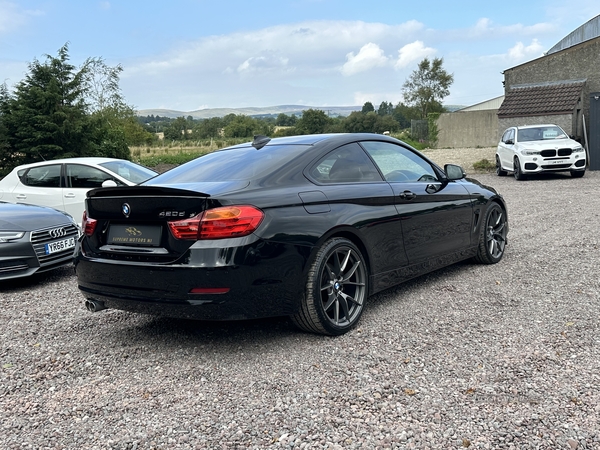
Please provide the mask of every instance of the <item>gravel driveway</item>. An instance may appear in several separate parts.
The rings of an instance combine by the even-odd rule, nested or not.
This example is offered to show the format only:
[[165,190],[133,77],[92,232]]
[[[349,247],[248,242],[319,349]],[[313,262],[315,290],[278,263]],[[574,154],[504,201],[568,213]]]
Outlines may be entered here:
[[5,449],[266,449],[413,449],[600,449],[600,339],[598,315],[600,304],[600,172],[588,172],[582,180],[559,175],[521,182],[484,173],[476,178],[499,189],[508,201],[511,230],[505,259],[494,267],[465,263],[444,269],[371,297],[358,328],[337,338],[300,333],[285,318],[245,322],[210,323],[165,319],[110,310],[92,314],[84,309],[71,268],[27,280],[0,284],[0,448]]

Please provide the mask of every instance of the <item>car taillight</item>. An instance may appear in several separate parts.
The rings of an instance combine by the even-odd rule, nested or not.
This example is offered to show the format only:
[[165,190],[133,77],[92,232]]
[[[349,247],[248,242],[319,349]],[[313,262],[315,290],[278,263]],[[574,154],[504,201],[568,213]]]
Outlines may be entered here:
[[87,216],[87,211],[84,210],[83,216],[82,219],[82,227],[84,234],[88,237],[92,235],[94,231],[98,221]]
[[178,239],[219,239],[245,236],[250,234],[255,231],[260,224],[264,216],[263,212],[257,208],[245,205],[243,206],[229,206],[216,208],[208,210],[192,218],[170,222],[168,222],[169,227],[174,237]]

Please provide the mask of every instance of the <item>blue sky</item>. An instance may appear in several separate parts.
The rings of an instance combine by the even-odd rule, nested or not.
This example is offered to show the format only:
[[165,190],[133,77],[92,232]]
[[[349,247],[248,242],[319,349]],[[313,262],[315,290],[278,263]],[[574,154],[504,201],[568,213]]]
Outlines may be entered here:
[[573,30],[600,13],[599,0],[579,0],[576,5],[564,1],[544,0],[488,2],[464,1],[308,0],[173,0],[169,1],[109,0],[0,0],[0,82],[11,86],[25,77],[28,63],[35,59],[43,60],[47,54],[54,56],[65,43],[69,43],[71,63],[79,66],[87,57],[102,57],[111,66],[123,66],[120,83],[126,102],[138,109],[162,108],[189,111],[206,108],[268,106],[291,104],[314,106],[360,105],[369,100],[377,107],[381,101],[402,102],[401,85],[424,57],[444,59],[444,68],[455,77],[445,104],[471,105],[503,94],[501,71],[540,56]]

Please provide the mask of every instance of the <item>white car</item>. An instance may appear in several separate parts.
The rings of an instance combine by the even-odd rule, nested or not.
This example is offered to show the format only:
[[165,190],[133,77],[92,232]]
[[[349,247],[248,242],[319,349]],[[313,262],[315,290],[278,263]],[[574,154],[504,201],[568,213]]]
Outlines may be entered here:
[[126,160],[96,157],[81,157],[45,161],[18,166],[14,169],[0,181],[0,200],[15,203],[24,203],[50,207],[66,212],[80,222],[85,208],[85,201],[87,192],[92,189],[104,186],[120,186],[135,185],[153,177],[158,174],[145,167]]
[[544,125],[535,125],[511,127],[504,132],[497,148],[496,157],[496,174],[503,177],[509,172],[513,172],[516,180],[524,180],[528,174],[535,174],[543,172],[554,172],[569,171],[572,177],[582,177],[586,169],[586,153],[581,144],[570,138],[564,130],[557,125],[548,124]]

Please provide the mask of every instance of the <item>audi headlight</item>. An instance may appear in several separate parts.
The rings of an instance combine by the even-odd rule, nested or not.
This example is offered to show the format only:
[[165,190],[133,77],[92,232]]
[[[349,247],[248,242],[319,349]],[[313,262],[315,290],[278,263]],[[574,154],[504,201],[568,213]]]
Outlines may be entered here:
[[18,240],[22,238],[25,234],[25,232],[0,231],[0,243],[6,243]]

